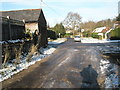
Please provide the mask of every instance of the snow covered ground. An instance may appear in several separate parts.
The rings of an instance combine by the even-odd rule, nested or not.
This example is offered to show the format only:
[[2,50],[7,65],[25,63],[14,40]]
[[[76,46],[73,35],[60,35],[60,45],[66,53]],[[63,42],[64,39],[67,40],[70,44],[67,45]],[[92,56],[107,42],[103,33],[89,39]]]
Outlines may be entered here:
[[100,40],[92,38],[82,38],[81,42],[84,43],[105,43],[116,42],[120,42],[120,40]]
[[58,39],[53,41],[49,41],[48,44],[56,44],[57,45],[62,43],[66,41],[68,39],[64,38],[58,38]]
[[0,44],[5,44],[10,43],[23,42],[25,41],[23,40],[18,40],[20,39],[16,40],[12,40],[4,41],[0,41]]
[[103,58],[100,62],[100,66],[101,72],[103,75],[104,73],[106,77],[105,80],[104,85],[105,83],[105,88],[118,88],[118,87],[120,84],[118,74],[118,68],[120,68],[116,65],[109,62],[109,60],[105,60]]
[[[9,78],[11,78],[11,76],[18,73],[23,70],[28,68],[29,66],[34,64],[38,61],[39,61],[48,56],[52,54],[56,49],[56,48],[50,45],[56,44],[54,45],[56,45],[60,44],[66,41],[67,40],[63,38],[61,39],[56,39],[58,40],[48,42],[48,44],[51,44],[46,48],[40,48],[40,52],[43,54],[37,54],[37,55],[35,54],[33,55],[30,62],[27,62],[26,59],[27,55],[23,56],[25,57],[21,56],[22,58],[19,64],[15,65],[17,64],[8,63],[6,67],[7,68],[1,69],[0,70],[0,82],[1,82]],[[100,62],[100,66],[101,74],[103,74],[107,77],[105,79],[105,83],[104,83],[106,88],[109,88],[118,87],[119,84],[120,86],[120,82],[117,80],[119,79],[118,74],[118,67],[119,69],[118,65],[111,63],[110,62],[108,59],[101,59]],[[100,46],[97,46],[97,47],[101,52],[105,54],[106,53],[120,53],[120,46],[102,46],[104,47]],[[101,43],[108,42],[108,41],[104,40],[100,40],[89,38],[83,38],[81,42],[84,43]],[[12,42],[17,42],[15,41],[9,41]],[[119,42],[119,40],[115,41],[118,42]],[[113,42],[114,41],[110,41],[109,42]],[[12,60],[15,61],[15,60],[16,59]]]
[[[118,70],[119,68],[120,70],[120,66],[119,66],[115,64],[111,63],[109,59],[104,59],[104,58],[100,60],[100,66],[101,74],[104,74],[105,78],[105,83],[104,81],[105,88],[118,88],[119,84],[120,86],[120,80],[119,82],[120,78],[117,76],[119,76],[118,73],[120,73]],[[116,45],[109,45],[101,46],[97,46],[98,50],[102,53],[100,54],[109,54],[113,53],[111,54],[116,54],[120,53],[120,44]],[[109,43],[116,42],[120,42],[120,40],[100,40],[92,38],[82,38],[81,43]]]
[[[35,54],[33,55],[30,61],[30,62],[25,61],[27,60],[27,55],[21,56],[22,57],[19,64],[15,65],[17,64],[11,63],[7,63],[7,66],[5,68],[1,69],[0,70],[0,82],[1,82],[9,78],[11,78],[11,76],[18,73],[23,70],[28,68],[29,66],[34,64],[38,61],[39,61],[48,56],[52,54],[56,49],[56,48],[50,45],[49,44],[47,48],[40,48],[40,50],[39,51],[43,54],[36,54],[38,55]],[[53,41],[49,42],[51,44],[58,44],[62,43],[66,41],[66,39],[62,39],[64,38]],[[13,42],[15,41],[11,41],[9,42]],[[12,60],[12,61],[16,61],[14,60],[16,59]],[[17,41],[19,41],[18,39]]]
[[[119,84],[120,86],[120,82],[119,79],[120,81],[119,74],[120,72],[118,71],[120,68],[120,66],[116,64],[110,62],[110,57],[109,59],[107,58],[102,58],[104,59],[100,60],[100,66],[101,74],[104,74],[106,78],[105,79],[105,83],[104,81],[105,87],[106,88],[118,88]],[[114,46],[110,45],[112,46],[97,46],[97,47],[100,51],[101,52],[103,53],[101,54],[112,54],[110,53],[115,54],[116,54],[120,53],[120,46],[116,46],[112,45]]]

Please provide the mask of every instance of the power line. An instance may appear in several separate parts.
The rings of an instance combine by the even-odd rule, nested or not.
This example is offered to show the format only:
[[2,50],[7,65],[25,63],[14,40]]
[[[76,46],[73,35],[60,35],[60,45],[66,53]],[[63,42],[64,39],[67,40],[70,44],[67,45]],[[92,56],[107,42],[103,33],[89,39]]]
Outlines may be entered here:
[[58,14],[53,8],[49,6],[44,2],[41,2],[44,4],[56,14],[56,15],[61,16],[63,15]]
[[42,9],[42,4],[43,0],[40,0],[40,6]]

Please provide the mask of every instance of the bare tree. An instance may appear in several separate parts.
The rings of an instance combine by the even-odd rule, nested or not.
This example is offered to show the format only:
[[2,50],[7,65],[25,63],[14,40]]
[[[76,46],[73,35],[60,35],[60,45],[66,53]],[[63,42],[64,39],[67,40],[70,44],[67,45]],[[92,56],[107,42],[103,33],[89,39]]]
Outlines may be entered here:
[[62,23],[63,23],[64,26],[69,29],[76,30],[80,28],[81,19],[82,17],[77,13],[69,12],[67,16]]
[[86,22],[82,23],[81,24],[81,28],[85,30],[85,31],[89,31],[92,32],[95,28],[104,27],[111,27],[109,28],[113,27],[113,26],[115,22],[115,20],[113,19],[105,19],[107,20],[102,20],[97,22],[91,21]]
[[96,22],[92,21],[88,21],[88,22],[81,23],[81,28],[85,30],[86,31],[93,31],[94,30],[96,26]]

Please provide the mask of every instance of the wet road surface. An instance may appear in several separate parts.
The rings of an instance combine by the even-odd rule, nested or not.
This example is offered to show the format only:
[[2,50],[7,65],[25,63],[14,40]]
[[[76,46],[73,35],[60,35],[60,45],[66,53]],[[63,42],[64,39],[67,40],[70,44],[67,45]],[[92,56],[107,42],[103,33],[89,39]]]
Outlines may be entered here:
[[101,54],[97,48],[95,47],[99,46],[112,45],[117,45],[117,43],[98,43],[90,44],[92,43],[87,44],[78,42],[75,42],[71,39],[68,40],[68,41],[58,46],[57,50],[49,57],[46,58],[41,61],[36,63],[36,64],[31,66],[27,69],[13,76],[9,79],[2,82],[3,88],[82,88],[97,88],[101,87],[101,83],[103,83],[104,79],[102,75],[101,76],[100,66]]

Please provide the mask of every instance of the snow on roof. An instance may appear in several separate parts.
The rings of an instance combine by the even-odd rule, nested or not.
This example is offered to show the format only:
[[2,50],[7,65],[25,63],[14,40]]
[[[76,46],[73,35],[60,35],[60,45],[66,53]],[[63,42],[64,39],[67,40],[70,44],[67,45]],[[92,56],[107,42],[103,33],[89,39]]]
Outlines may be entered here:
[[97,28],[92,32],[100,33],[98,32],[102,32],[103,29],[106,29],[106,27],[99,27],[101,28]]

